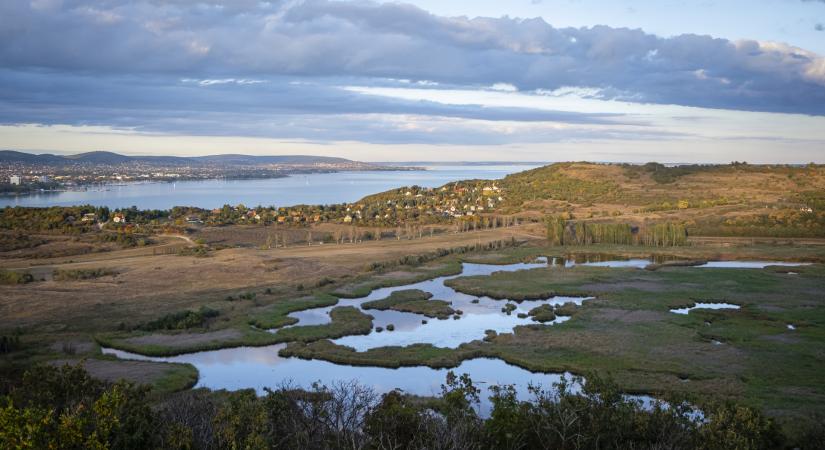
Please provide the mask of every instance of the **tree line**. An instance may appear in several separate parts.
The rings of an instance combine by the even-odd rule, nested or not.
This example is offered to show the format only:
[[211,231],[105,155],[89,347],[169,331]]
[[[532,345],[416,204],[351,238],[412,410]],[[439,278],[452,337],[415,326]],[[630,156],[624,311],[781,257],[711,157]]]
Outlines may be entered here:
[[687,245],[688,234],[684,224],[671,222],[648,224],[637,226],[625,223],[593,223],[581,221],[573,221],[561,216],[548,216],[545,220],[547,239],[551,245],[566,245],[583,246],[596,244],[637,245],[663,247]]

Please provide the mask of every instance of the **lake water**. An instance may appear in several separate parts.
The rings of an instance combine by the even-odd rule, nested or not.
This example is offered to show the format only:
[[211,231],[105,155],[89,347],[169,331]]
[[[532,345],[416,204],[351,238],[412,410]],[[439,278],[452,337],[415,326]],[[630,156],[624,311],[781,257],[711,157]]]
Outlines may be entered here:
[[346,172],[300,175],[274,179],[185,181],[170,183],[138,183],[96,186],[85,190],[35,194],[23,196],[0,196],[0,206],[66,206],[87,204],[117,208],[136,206],[140,209],[169,209],[174,206],[194,206],[209,209],[221,207],[225,204],[255,206],[288,206],[302,204],[330,204],[352,202],[371,194],[406,186],[438,187],[452,181],[471,179],[499,179],[509,174],[531,169],[537,166],[515,165],[492,165],[488,166],[432,166],[423,171],[396,171]]

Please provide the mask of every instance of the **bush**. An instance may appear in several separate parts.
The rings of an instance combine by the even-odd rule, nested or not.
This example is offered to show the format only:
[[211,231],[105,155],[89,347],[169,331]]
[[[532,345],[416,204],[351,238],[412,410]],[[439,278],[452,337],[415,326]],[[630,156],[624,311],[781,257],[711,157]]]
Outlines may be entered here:
[[801,433],[799,442],[788,442],[771,419],[750,408],[726,403],[703,405],[704,418],[696,421],[693,408],[677,399],[647,408],[623,395],[612,380],[589,374],[582,390],[574,392],[573,385],[581,385],[581,380],[564,380],[546,389],[536,386],[529,387],[530,400],[522,402],[513,386],[491,386],[489,417],[478,416],[481,391],[467,374],[459,376],[450,371],[438,397],[426,401],[394,390],[379,397],[372,389],[351,381],[327,386],[316,384],[304,390],[286,384],[259,397],[252,389],[233,392],[186,391],[165,398],[153,409],[146,400],[146,390],[127,383],[108,385],[92,379],[81,367],[34,368],[5,396],[0,398],[0,435],[6,448],[297,448],[408,449],[431,448],[514,449],[518,448],[587,449],[615,448],[724,449],[820,448],[822,429]]
[[0,270],[0,285],[6,285],[25,284],[30,283],[34,281],[34,277],[29,273],[24,273],[13,271],[4,270]]
[[219,316],[219,311],[205,307],[201,307],[198,311],[185,311],[169,314],[158,319],[144,324],[139,328],[145,331],[168,330],[180,330],[201,327],[207,324],[208,319]]
[[79,366],[67,366],[59,368],[48,366],[38,367],[27,371],[19,385],[14,388],[11,394],[0,400],[0,435],[3,439],[3,448],[109,448],[114,449],[155,448],[159,445],[157,430],[162,424],[158,421],[147,400],[148,388],[138,387],[126,382],[109,385],[93,379]]
[[107,269],[97,268],[99,269],[58,269],[53,272],[53,279],[56,281],[73,281],[94,279],[109,276],[114,277],[118,275],[118,272]]

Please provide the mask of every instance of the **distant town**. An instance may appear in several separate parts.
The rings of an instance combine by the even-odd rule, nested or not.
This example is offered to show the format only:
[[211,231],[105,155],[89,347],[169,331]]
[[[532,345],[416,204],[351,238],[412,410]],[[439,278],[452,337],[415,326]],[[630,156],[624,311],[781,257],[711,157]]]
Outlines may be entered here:
[[115,184],[137,182],[161,182],[191,180],[276,178],[301,173],[327,173],[345,171],[416,170],[423,170],[417,167],[380,165],[338,158],[299,155],[277,156],[221,155],[199,157],[135,157],[106,152],[93,152],[68,156],[60,156],[48,154],[39,155],[10,151],[0,151],[0,193],[11,194],[23,194],[40,191],[75,189],[97,184]]

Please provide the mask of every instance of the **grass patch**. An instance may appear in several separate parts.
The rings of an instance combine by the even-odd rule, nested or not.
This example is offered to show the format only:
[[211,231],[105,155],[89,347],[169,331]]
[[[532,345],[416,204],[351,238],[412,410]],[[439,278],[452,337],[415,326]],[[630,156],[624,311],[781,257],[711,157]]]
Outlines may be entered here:
[[363,313],[355,307],[338,307],[330,310],[331,323],[322,325],[303,326],[281,329],[274,335],[279,342],[309,342],[324,339],[334,339],[351,335],[364,335],[369,334],[372,329],[372,316]]
[[528,314],[534,320],[541,323],[551,322],[555,320],[556,316],[553,306],[545,304],[531,309]]
[[177,392],[192,388],[196,385],[199,378],[198,370],[192,364],[181,364],[175,363],[163,376],[155,380],[152,384],[158,395],[162,396],[163,394]]
[[20,272],[5,270],[0,270],[0,285],[12,285],[25,284],[30,283],[34,281],[34,277],[30,273],[24,272]]
[[[134,333],[122,332],[95,335],[94,339],[101,346],[154,357],[167,357],[190,353],[239,347],[258,347],[276,344],[281,342],[271,333],[247,327],[241,328],[228,328],[220,330],[197,333],[156,333],[138,332]],[[139,341],[143,338],[159,338],[155,341],[149,342]],[[220,334],[226,331],[233,331],[232,335]],[[201,339],[189,339],[196,336]]]
[[482,350],[473,345],[463,346],[456,350],[435,347],[429,344],[417,344],[405,347],[385,347],[373,349],[363,352],[357,352],[353,348],[339,345],[327,340],[321,340],[310,343],[291,343],[279,352],[280,356],[307,359],[321,359],[339,364],[359,366],[374,366],[392,368],[415,366],[428,366],[434,368],[455,368],[465,360],[486,355]]
[[404,290],[393,292],[389,297],[384,299],[366,302],[362,304],[362,309],[389,310],[421,314],[431,318],[446,319],[457,312],[450,307],[450,303],[442,300],[431,300],[432,294],[419,290]]
[[416,283],[444,276],[448,276],[460,274],[462,270],[461,263],[457,260],[454,260],[412,268],[405,268],[401,270],[366,277],[333,291],[332,295],[341,298],[360,298],[368,296],[373,290],[383,288]]
[[288,314],[309,309],[332,306],[338,302],[337,298],[328,294],[318,294],[318,295],[294,299],[278,301],[258,312],[255,312],[253,317],[249,319],[249,323],[254,326],[261,329],[272,329],[279,328],[297,323],[297,319],[288,316]]
[[[454,278],[446,281],[445,285],[463,293],[480,297],[485,296],[495,299],[517,301],[546,299],[555,296],[587,296],[592,294],[581,288],[582,281],[590,279],[589,267],[583,267],[583,271],[573,270],[560,270],[552,268],[542,268],[512,272],[497,272],[487,276],[474,276]],[[553,277],[549,279],[543,275],[547,273],[554,273]]]

